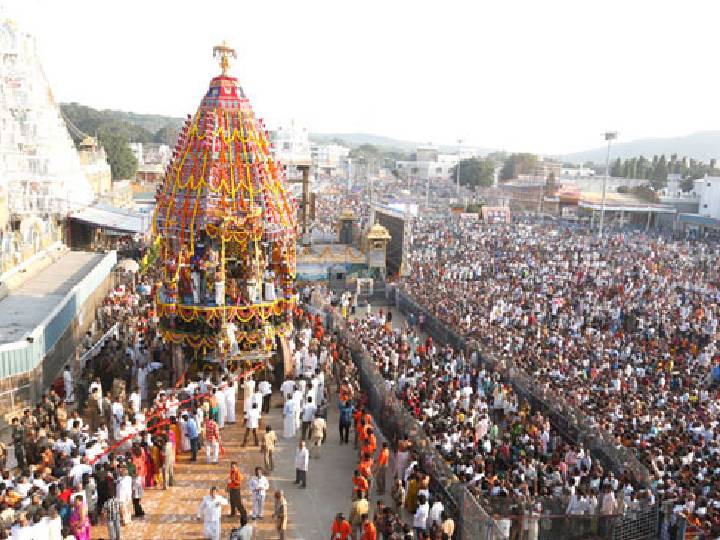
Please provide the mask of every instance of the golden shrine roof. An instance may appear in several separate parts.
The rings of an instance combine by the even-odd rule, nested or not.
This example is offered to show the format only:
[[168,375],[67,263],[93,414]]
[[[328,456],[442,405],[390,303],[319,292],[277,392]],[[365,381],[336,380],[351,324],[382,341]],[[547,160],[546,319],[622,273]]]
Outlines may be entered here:
[[372,240],[379,240],[384,239],[388,240],[391,239],[391,236],[386,228],[380,224],[376,223],[369,230],[367,234],[367,239]]

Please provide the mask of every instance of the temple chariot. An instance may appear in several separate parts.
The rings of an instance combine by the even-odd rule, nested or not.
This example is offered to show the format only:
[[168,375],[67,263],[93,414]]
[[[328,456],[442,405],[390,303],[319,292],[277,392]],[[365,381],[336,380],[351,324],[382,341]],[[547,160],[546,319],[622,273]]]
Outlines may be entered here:
[[283,167],[272,159],[268,134],[261,120],[256,117],[238,80],[228,74],[230,61],[236,51],[224,44],[213,49],[220,62],[221,74],[213,78],[195,114],[187,118],[182,128],[162,185],[158,187],[153,225],[160,247],[161,282],[158,288],[157,306],[161,332],[167,341],[192,349],[195,359],[225,362],[256,359],[267,355],[275,348],[276,338],[290,333],[295,306],[296,244],[297,204],[290,194]]

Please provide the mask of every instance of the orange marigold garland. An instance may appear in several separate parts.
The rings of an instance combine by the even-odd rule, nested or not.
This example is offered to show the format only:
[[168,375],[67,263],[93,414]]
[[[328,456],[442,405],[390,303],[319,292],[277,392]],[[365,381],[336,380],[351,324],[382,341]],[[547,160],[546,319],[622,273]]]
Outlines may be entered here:
[[[162,333],[170,341],[187,345],[195,349],[266,350],[276,335],[288,333],[295,308],[294,285],[296,270],[296,203],[289,192],[283,170],[272,158],[265,127],[256,117],[238,81],[224,72],[214,78],[195,115],[185,121],[156,201],[153,229],[159,240],[164,280],[158,290],[157,303]],[[227,48],[216,51],[223,55]]]

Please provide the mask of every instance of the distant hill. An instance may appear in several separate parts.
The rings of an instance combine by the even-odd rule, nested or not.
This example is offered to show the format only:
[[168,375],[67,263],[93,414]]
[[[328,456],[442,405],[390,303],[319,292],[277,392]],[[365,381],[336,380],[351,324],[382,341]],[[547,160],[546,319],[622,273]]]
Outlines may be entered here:
[[[613,143],[611,151],[611,159],[643,156],[651,158],[655,155],[665,154],[668,158],[672,153],[697,159],[707,162],[714,158],[720,158],[720,131],[705,131],[677,137],[640,139],[633,141]],[[596,163],[605,163],[607,147],[602,147],[558,156],[565,162],[581,163],[589,161]]]
[[[129,142],[137,142],[148,143],[153,142],[174,145],[183,120],[179,118],[149,114],[141,114],[130,112],[114,110],[99,110],[76,103],[62,103],[60,107],[66,119],[70,121],[75,127],[84,132],[92,135],[103,132],[119,136]],[[77,142],[80,137],[71,127],[70,133]]]
[[[375,134],[359,133],[310,133],[310,139],[314,142],[341,142],[350,147],[357,147],[364,144],[368,144],[390,150],[395,150],[403,152],[413,152],[420,146],[431,144],[438,147],[441,152],[453,153],[457,151],[457,146],[431,143],[427,141],[422,142],[402,140]],[[479,154],[489,154],[496,149],[473,147]]]
[[310,139],[315,142],[324,142],[341,141],[352,147],[368,144],[405,151],[414,151],[420,143],[411,141],[400,140],[378,135],[362,133],[310,133]]

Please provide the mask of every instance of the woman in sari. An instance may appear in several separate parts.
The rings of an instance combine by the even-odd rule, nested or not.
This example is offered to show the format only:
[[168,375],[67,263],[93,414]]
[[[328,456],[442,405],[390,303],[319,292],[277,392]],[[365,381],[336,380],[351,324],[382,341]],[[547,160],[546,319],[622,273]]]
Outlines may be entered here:
[[410,476],[408,480],[406,493],[405,506],[408,511],[412,514],[416,512],[418,503],[419,485],[416,473],[413,472]]
[[180,453],[181,434],[179,426],[175,417],[171,417],[171,424],[169,432],[169,438],[173,446],[175,453],[176,459]]
[[71,531],[76,540],[90,540],[90,532],[91,528],[89,519],[86,508],[83,502],[83,496],[78,494],[75,498],[69,524]]
[[160,486],[162,477],[162,456],[161,447],[163,443],[162,439],[158,437],[155,437],[149,453],[152,461],[153,471],[153,486],[155,485]]
[[143,486],[144,487],[147,476],[147,462],[144,449],[139,445],[134,445],[132,453],[132,461],[135,466],[135,473],[137,477]]
[[140,444],[143,452],[143,457],[145,461],[145,476],[144,487],[149,488],[154,487],[154,479],[156,471],[154,460],[147,442],[144,441]]

